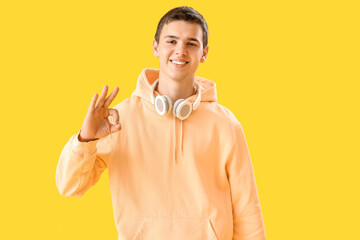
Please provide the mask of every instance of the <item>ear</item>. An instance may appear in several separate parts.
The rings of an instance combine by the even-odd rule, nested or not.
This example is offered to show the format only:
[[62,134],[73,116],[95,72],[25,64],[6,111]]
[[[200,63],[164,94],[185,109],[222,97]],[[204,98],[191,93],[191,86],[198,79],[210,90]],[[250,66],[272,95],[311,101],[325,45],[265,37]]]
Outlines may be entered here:
[[209,46],[206,46],[203,50],[203,54],[200,60],[201,63],[204,63],[206,59],[208,54]]
[[158,58],[159,57],[158,44],[154,38],[152,46],[153,44],[153,47],[152,48],[154,57]]

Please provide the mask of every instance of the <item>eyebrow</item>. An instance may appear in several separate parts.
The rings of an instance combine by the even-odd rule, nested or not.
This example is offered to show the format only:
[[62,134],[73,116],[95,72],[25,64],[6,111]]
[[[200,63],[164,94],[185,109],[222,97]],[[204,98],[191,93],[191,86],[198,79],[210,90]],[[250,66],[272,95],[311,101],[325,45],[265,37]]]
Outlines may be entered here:
[[[179,37],[172,35],[168,35],[163,38],[172,38],[179,39]],[[201,44],[199,40],[196,38],[188,38],[188,40],[195,41],[199,43],[200,44]]]

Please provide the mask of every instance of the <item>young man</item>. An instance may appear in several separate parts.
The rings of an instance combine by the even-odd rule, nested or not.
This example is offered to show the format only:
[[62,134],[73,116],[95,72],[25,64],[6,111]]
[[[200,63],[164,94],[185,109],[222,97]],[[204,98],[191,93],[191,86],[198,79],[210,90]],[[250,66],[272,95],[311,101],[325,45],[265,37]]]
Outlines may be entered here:
[[115,220],[120,239],[186,239],[195,240],[206,239],[221,240],[240,239],[255,240],[265,239],[265,232],[252,165],[243,129],[233,114],[226,108],[217,103],[216,84],[208,79],[194,76],[199,64],[204,62],[208,53],[208,28],[203,16],[190,7],[180,7],[171,10],[160,20],[153,44],[153,55],[159,58],[160,65],[159,69],[144,69],[139,76],[136,88],[131,97],[124,100],[112,109],[108,108],[118,92],[118,87],[107,97],[107,86],[105,86],[97,102],[97,93],[93,96],[81,130],[70,138],[61,154],[56,173],[56,181],[58,189],[63,196],[80,197],[93,185],[97,182],[102,172],[108,168]]

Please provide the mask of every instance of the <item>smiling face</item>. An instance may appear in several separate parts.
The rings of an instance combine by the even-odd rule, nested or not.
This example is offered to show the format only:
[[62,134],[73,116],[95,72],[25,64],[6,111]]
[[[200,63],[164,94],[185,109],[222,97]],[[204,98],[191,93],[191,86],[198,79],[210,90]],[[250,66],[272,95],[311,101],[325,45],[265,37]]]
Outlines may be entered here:
[[159,43],[157,43],[155,39],[153,42],[153,52],[155,57],[159,57],[160,73],[159,72],[161,78],[170,78],[176,81],[193,81],[197,69],[200,62],[204,62],[207,56],[208,50],[209,47],[203,48],[203,32],[201,26],[196,23],[191,23],[184,21],[172,21],[171,23],[165,24],[161,32]]

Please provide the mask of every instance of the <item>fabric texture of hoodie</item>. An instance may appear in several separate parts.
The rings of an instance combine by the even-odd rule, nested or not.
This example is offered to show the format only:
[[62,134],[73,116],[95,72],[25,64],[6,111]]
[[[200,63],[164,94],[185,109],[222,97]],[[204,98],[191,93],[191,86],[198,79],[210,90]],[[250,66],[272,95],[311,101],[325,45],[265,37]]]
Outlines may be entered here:
[[[115,106],[120,116],[121,130],[94,141],[82,142],[78,140],[78,133],[73,135],[62,150],[56,171],[56,185],[62,196],[80,197],[98,181],[103,171],[108,168],[109,179],[115,222],[118,232],[118,240],[154,240],[170,239],[181,240],[229,240],[233,239],[262,240],[266,238],[254,173],[243,129],[233,113],[217,102],[216,84],[208,79],[195,76],[195,80],[201,87],[201,101],[199,106],[186,120],[179,120],[172,112],[160,117],[151,101],[151,85],[159,76],[159,69],[145,68],[139,75],[136,88],[132,95]],[[193,103],[196,99],[197,92],[185,100]],[[160,94],[155,90],[155,97]]]

